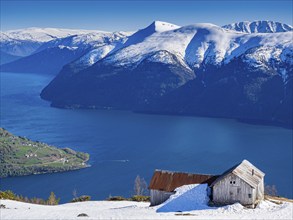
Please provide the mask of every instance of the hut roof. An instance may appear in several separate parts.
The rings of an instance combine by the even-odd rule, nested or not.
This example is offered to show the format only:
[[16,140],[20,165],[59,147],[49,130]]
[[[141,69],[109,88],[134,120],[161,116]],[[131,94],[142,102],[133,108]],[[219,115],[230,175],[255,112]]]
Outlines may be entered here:
[[253,165],[248,161],[247,160],[243,160],[242,162],[234,166],[226,171],[210,185],[213,186],[221,180],[223,179],[232,173],[240,178],[252,187],[255,188],[256,188],[259,183],[263,178],[265,174],[260,170]]
[[209,185],[213,182],[215,181],[218,176],[215,175],[197,174],[178,172],[167,171],[163,170],[155,170],[149,186],[149,189],[162,190],[160,191],[172,192],[178,187],[185,185],[192,184],[199,184],[206,183]]

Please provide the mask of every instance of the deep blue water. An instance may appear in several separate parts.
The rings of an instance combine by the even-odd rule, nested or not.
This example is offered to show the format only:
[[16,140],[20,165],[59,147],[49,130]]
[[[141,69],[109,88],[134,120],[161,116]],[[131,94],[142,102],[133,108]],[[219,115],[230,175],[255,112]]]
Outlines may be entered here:
[[52,190],[65,202],[71,200],[73,190],[76,189],[79,195],[86,194],[91,195],[93,199],[103,199],[111,195],[129,196],[132,192],[134,179],[138,174],[149,181],[155,168],[180,171],[217,174],[222,172],[244,159],[248,159],[266,173],[265,180],[266,184],[275,184],[279,193],[284,196],[292,198],[292,130],[278,127],[244,124],[234,120],[209,118],[137,114],[125,111],[87,110],[71,110],[52,108],[49,103],[40,99],[39,94],[41,90],[52,78],[46,76],[30,74],[1,73],[1,126],[15,134],[61,147],[69,147],[73,149],[90,153],[90,168],[70,172],[7,178],[1,180],[1,190],[10,189],[19,194],[47,198]]

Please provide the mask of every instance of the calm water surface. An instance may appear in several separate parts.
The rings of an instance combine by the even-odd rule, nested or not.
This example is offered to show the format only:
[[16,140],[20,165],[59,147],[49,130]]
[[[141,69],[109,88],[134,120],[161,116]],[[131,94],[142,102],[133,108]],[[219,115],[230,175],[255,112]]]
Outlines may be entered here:
[[78,195],[86,194],[91,195],[93,199],[103,199],[111,195],[129,196],[132,192],[134,180],[137,175],[143,176],[148,183],[155,168],[182,171],[215,174],[222,172],[244,159],[248,159],[266,173],[265,180],[266,184],[275,184],[280,194],[292,198],[292,130],[277,127],[246,124],[227,119],[217,119],[194,117],[151,115],[140,114],[124,111],[83,110],[71,110],[59,109],[50,107],[48,102],[41,100],[39,96],[40,91],[52,79],[47,76],[32,74],[1,73],[1,126],[15,134],[61,147],[68,147],[81,151],[87,152],[91,155],[90,168],[70,172],[7,178],[1,180],[1,190],[10,189],[19,194],[47,198],[50,192],[54,191],[65,203],[71,199],[73,190],[77,190]]

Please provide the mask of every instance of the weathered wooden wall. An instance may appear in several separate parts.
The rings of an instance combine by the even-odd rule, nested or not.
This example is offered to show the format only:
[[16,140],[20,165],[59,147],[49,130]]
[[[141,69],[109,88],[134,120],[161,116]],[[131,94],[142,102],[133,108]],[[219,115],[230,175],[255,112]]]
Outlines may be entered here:
[[[237,176],[233,174],[230,174],[218,182],[213,186],[213,201],[218,204],[232,204],[236,202],[238,202],[244,205],[253,205],[256,199],[256,193],[257,189],[253,189],[252,187]],[[250,193],[251,197],[249,195]],[[232,185],[231,183],[232,180]]]
[[259,201],[264,199],[264,179],[262,179],[258,186],[256,194],[256,200],[257,200]]
[[150,198],[151,206],[159,205],[160,204],[167,200],[170,196],[174,194],[173,192],[168,192],[157,190],[152,190],[154,189],[150,190]]

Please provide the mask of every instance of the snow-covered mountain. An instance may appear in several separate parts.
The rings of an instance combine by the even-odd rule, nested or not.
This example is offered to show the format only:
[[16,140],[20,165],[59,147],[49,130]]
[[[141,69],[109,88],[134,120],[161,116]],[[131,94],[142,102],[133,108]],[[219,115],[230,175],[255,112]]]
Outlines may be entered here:
[[[265,68],[266,63],[273,61],[277,62],[286,62],[287,56],[283,56],[284,53],[291,53],[292,49],[292,32],[263,34],[246,34],[224,29],[212,24],[198,24],[181,27],[163,22],[155,22],[146,28],[138,31],[128,38],[128,39],[118,52],[109,54],[104,58],[102,63],[113,66],[133,69],[150,56],[157,55],[151,59],[154,62],[172,64],[172,59],[168,59],[168,55],[164,56],[162,51],[166,51],[176,56],[179,62],[188,69],[195,70],[207,65],[212,65],[219,66],[227,64],[232,60],[246,53],[245,59],[248,64]],[[248,51],[254,48],[259,48],[252,54],[248,55]]]
[[[119,32],[115,33],[99,31],[92,32],[85,34],[84,33],[72,35],[62,38],[57,38],[41,44],[32,54],[1,66],[1,71],[14,72],[32,72],[52,74],[56,75],[64,65],[78,59],[76,69],[79,65],[79,69],[84,68],[92,64],[107,55],[108,53],[121,47],[126,40],[129,33],[125,32]],[[68,33],[75,33],[74,30]],[[27,41],[25,45],[28,45]]]
[[46,28],[25,28],[27,29],[22,29],[0,32],[1,39],[0,41],[1,45],[0,50],[8,54],[16,56],[27,56],[31,54],[37,50],[43,43],[48,42],[55,39],[68,37],[69,36],[80,34],[88,34],[101,33],[101,31],[89,30],[80,30],[68,29]]
[[48,28],[39,28],[34,27],[30,28],[14,30],[10,30],[1,33],[5,36],[11,39],[20,40],[26,40],[42,42],[47,42],[54,39],[58,38],[62,38],[74,35],[81,34],[85,34],[94,33],[98,32],[98,31],[92,30],[72,29],[68,29]]
[[[205,23],[185,26],[178,26],[164,22],[156,21],[147,27],[138,31],[129,37],[119,49],[111,52],[92,51],[87,55],[64,67],[58,76],[42,91],[41,96],[45,99],[52,101],[52,105],[61,107],[100,108],[113,108],[177,114],[193,114],[213,116],[255,119],[261,120],[276,121],[287,124],[292,124],[292,100],[293,54],[292,31],[271,33],[245,33]],[[97,54],[105,54],[104,58],[95,60],[90,58],[90,53]],[[78,68],[77,62],[91,60],[86,68]]]
[[273,33],[282,32],[293,31],[293,27],[290,25],[284,24],[279,22],[269,21],[255,21],[251,22],[249,21],[245,21],[243,22],[239,22],[226,25],[223,26],[223,28],[236,31],[248,33]]
[[109,54],[114,52],[119,49],[123,47],[124,44],[132,33],[133,32],[107,32],[109,33],[90,34],[78,35],[56,40],[48,42],[47,44],[43,45],[40,49],[44,47],[48,47],[48,48],[56,46],[64,46],[74,48],[78,47],[79,48],[83,48],[87,50],[87,52],[77,60],[74,64],[76,69],[80,70],[92,65]]
[[133,33],[129,32],[111,32],[95,31],[97,32],[82,34],[77,34],[62,38],[57,38],[53,40],[47,42],[40,47],[37,51],[40,51],[44,49],[58,46],[90,48],[97,47],[110,44],[114,42],[118,42],[123,43],[125,38]]

